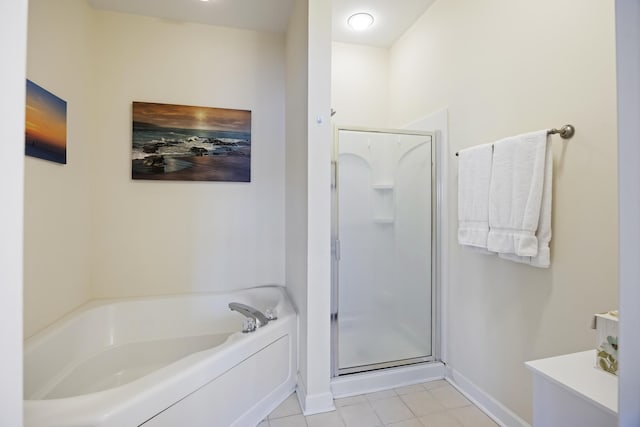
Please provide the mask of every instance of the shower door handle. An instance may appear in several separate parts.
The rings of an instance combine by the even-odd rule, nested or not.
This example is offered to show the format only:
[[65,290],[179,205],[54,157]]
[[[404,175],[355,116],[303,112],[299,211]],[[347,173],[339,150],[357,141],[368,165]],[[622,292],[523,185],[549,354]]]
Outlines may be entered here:
[[337,240],[337,239],[333,241],[333,253],[336,260],[338,261],[341,259],[340,246],[340,240]]

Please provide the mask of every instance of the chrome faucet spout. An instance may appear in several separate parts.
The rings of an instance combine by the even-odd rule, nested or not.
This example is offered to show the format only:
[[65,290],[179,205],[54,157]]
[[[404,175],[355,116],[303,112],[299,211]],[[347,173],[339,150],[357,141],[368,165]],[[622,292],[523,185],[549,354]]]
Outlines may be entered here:
[[255,320],[257,327],[261,327],[266,325],[270,321],[263,313],[256,309],[250,306],[241,303],[233,302],[228,305],[230,310],[239,312],[240,313],[247,317]]

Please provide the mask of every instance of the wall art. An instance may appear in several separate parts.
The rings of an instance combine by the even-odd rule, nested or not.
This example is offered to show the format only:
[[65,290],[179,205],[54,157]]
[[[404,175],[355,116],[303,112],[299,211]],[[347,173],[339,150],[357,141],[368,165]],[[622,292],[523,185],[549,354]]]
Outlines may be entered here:
[[251,174],[251,111],[245,110],[139,102],[133,102],[132,111],[133,122],[132,129],[132,178],[138,180],[221,181],[234,182],[250,182]]
[[66,164],[67,129],[67,102],[27,79],[26,86],[25,145],[25,154],[31,156],[59,163]]

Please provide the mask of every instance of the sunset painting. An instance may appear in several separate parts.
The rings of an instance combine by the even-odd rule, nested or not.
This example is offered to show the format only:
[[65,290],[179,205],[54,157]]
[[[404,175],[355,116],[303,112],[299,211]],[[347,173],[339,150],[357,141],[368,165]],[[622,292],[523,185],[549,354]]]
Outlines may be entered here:
[[26,115],[25,138],[25,154],[31,156],[63,164],[66,164],[66,119],[67,105],[65,101],[27,79],[26,86]]
[[230,109],[137,102],[133,102],[132,111],[132,178],[146,180],[222,181],[235,182],[250,182],[251,173],[251,111]]

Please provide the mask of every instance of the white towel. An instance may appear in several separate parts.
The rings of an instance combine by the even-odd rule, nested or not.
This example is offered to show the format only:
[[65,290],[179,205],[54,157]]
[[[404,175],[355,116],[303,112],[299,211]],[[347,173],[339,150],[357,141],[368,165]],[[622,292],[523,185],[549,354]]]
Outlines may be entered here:
[[460,244],[476,248],[486,249],[489,230],[489,222],[488,209],[492,159],[492,144],[484,144],[459,151],[458,178],[458,240]]
[[537,257],[539,245],[536,235],[540,218],[545,177],[545,169],[547,145],[547,130],[534,132],[504,139],[494,143],[494,148],[489,199],[489,231],[487,243],[487,250],[503,254],[512,254],[522,257]]
[[522,257],[510,254],[499,254],[500,257],[517,262],[529,264],[536,267],[543,268],[548,268],[550,265],[550,248],[549,246],[552,234],[551,224],[552,208],[552,191],[553,169],[553,162],[552,149],[549,141],[547,141],[546,146],[544,181],[540,214],[536,235],[538,242],[538,254],[533,257]]

